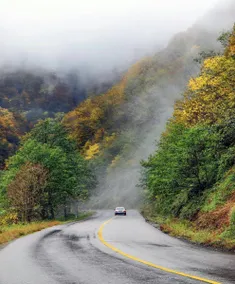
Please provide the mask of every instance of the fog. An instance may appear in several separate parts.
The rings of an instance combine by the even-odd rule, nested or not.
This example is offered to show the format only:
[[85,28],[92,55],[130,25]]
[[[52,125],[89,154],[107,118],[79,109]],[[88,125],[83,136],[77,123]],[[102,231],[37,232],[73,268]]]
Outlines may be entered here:
[[113,67],[124,69],[135,60],[158,49],[163,47],[176,32],[183,30],[190,26],[209,9],[213,8],[217,0],[167,0],[163,1],[157,0],[65,0],[1,0],[0,19],[0,34],[1,38],[0,55],[0,63],[7,65],[36,66],[64,70],[73,68],[88,69],[92,73],[109,72]]
[[[145,198],[143,188],[139,187],[141,172],[141,168],[140,161],[147,158],[156,151],[158,142],[162,133],[165,129],[167,120],[171,117],[175,100],[180,98],[186,87],[189,78],[198,74],[200,67],[193,61],[198,55],[192,47],[195,46],[202,46],[203,50],[221,50],[221,47],[217,40],[218,36],[224,31],[231,29],[235,19],[235,3],[231,1],[223,3],[216,8],[211,9],[205,17],[199,17],[195,24],[184,32],[175,35],[166,48],[161,52],[154,54],[158,61],[163,62],[163,66],[169,67],[171,64],[168,57],[178,57],[178,59],[185,59],[184,68],[178,72],[178,76],[173,75],[174,80],[168,80],[166,75],[160,82],[156,80],[156,85],[148,89],[142,89],[136,88],[135,95],[132,100],[123,107],[131,122],[127,128],[131,129],[135,129],[140,119],[146,121],[142,127],[137,128],[136,138],[138,141],[138,145],[134,145],[129,153],[122,153],[118,165],[114,168],[108,170],[106,175],[101,180],[98,190],[88,203],[88,207],[99,208],[111,208],[117,206],[124,206],[127,208],[140,208],[143,204]],[[178,51],[179,45],[183,51],[182,56]],[[146,118],[150,113],[151,119]],[[149,75],[151,79],[151,70]],[[136,82],[138,88],[138,79]]]
[[[114,0],[0,0],[1,4],[0,15],[0,34],[1,38],[0,53],[0,64],[3,70],[6,66],[30,68],[37,67],[66,72],[74,68],[80,71],[81,75],[89,73],[88,78],[94,78],[98,81],[106,77],[114,70],[126,70],[133,62],[146,55],[153,54],[165,48],[172,36],[179,32],[185,31],[195,23],[192,34],[197,35],[197,29],[208,29],[213,35],[209,38],[205,34],[205,41],[212,42],[207,47],[213,47],[220,30],[230,28],[235,18],[233,9],[228,17],[229,10],[226,3],[216,0]],[[138,107],[144,105],[145,113],[152,112],[152,117],[139,132],[138,139],[139,143],[137,147],[133,147],[131,154],[134,160],[130,163],[123,157],[118,167],[108,172],[107,176],[99,178],[100,183],[99,188],[87,206],[96,207],[107,207],[122,206],[133,207],[139,205],[142,198],[140,191],[136,187],[139,181],[140,173],[140,160],[145,159],[155,150],[157,141],[165,127],[167,119],[171,116],[175,99],[179,98],[185,87],[188,78],[178,78],[176,82],[171,84],[165,83],[160,87],[156,85],[150,90],[144,90],[145,94],[139,94],[129,104],[123,106],[130,117],[134,127],[139,115]],[[189,76],[196,74],[200,67],[195,69],[194,64],[188,64]],[[212,16],[203,17],[208,11],[212,11]],[[214,10],[217,4],[222,7],[218,11]],[[220,12],[223,7],[226,7],[224,13]],[[189,53],[192,46],[189,46]]]

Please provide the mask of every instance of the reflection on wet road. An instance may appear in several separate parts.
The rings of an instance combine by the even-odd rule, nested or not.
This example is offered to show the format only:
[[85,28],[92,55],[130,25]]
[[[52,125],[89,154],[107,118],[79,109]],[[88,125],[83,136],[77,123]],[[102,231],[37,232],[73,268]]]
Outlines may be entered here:
[[[102,283],[119,284],[158,283],[162,284],[169,283],[204,283],[204,282],[192,279],[157,269],[135,261],[116,252],[103,244],[97,236],[97,232],[102,224],[113,216],[113,211],[106,210],[97,212],[95,216],[86,221],[54,227],[19,239],[11,243],[0,251],[0,284],[52,284],[56,283],[71,284],[97,284]],[[127,216],[117,216],[103,227],[102,234],[105,241],[118,250],[139,259],[173,270],[203,278],[222,283],[235,283],[235,254],[223,253],[195,246],[166,235],[145,222],[141,215],[136,210],[129,210]]]

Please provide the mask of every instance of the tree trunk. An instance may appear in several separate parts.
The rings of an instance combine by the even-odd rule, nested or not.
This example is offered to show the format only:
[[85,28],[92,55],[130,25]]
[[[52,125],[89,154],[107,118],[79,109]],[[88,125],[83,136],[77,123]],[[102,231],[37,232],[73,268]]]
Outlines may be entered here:
[[55,218],[53,205],[52,202],[52,196],[51,191],[49,191],[48,198],[48,202],[50,215],[51,219],[54,219]]
[[64,205],[64,218],[68,217],[67,216],[67,207],[68,206]]
[[48,205],[50,206],[50,211],[51,219],[54,219],[55,218],[53,205],[52,204]]

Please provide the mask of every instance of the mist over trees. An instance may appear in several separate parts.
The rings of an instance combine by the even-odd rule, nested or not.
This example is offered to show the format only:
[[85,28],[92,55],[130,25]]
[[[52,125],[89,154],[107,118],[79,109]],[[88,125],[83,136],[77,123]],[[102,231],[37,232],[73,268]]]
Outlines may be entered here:
[[[207,80],[212,80],[218,67],[220,72],[229,69],[228,78],[234,72],[232,59],[227,60],[226,56],[231,53],[232,43],[227,50],[227,55],[222,56],[223,48],[216,40],[223,29],[231,28],[234,18],[235,6],[232,2],[216,8],[185,31],[175,34],[166,45],[170,31],[163,41],[156,35],[157,46],[152,42],[150,47],[143,50],[135,56],[119,56],[117,49],[125,53],[125,47],[132,53],[122,37],[110,42],[112,49],[105,52],[102,45],[88,45],[92,54],[88,61],[88,55],[84,53],[84,58],[80,61],[81,56],[76,53],[77,44],[73,45],[73,52],[68,48],[65,56],[56,67],[48,59],[48,65],[39,60],[11,64],[4,63],[0,71],[0,160],[1,174],[0,205],[4,212],[12,211],[17,212],[18,218],[23,221],[30,221],[36,219],[54,218],[58,210],[70,204],[75,200],[90,200],[89,207],[111,207],[123,202],[125,206],[135,207],[142,203],[143,197],[141,190],[136,188],[140,175],[140,160],[145,159],[153,152],[168,119],[172,114],[175,101],[180,98],[190,80],[190,86],[184,94],[185,101],[177,102],[175,112],[178,120],[185,122],[184,128],[176,128],[173,132],[182,134],[183,143],[176,147],[181,149],[179,155],[194,155],[193,149],[203,148],[198,164],[203,162],[207,168],[207,158],[211,161],[211,176],[194,176],[199,164],[187,165],[182,163],[182,173],[188,168],[192,169],[188,184],[195,184],[195,191],[202,191],[216,179],[214,168],[214,153],[208,154],[205,150],[208,144],[215,145],[217,141],[213,131],[199,127],[190,132],[187,128],[192,123],[198,124],[204,113],[214,122],[213,114],[224,113],[208,94],[208,88],[213,89],[213,96],[217,97],[216,90],[223,96],[229,89],[232,93],[232,82],[227,80],[225,89],[222,76],[214,86],[207,86]],[[205,99],[209,99],[207,107],[196,95],[192,106],[191,95],[202,90],[205,85]],[[198,79],[189,79],[198,75],[204,58],[209,65],[210,73],[205,67]],[[176,206],[177,216],[181,214],[181,209]],[[172,162],[175,166],[178,162],[176,157]],[[145,41],[139,37],[136,43]],[[178,143],[172,138],[172,146]],[[232,108],[229,98],[226,103]],[[217,21],[219,15],[224,21]],[[206,143],[201,146],[201,139]],[[191,17],[187,13],[187,21]],[[143,46],[149,45],[147,40]],[[191,135],[196,139],[190,140]],[[225,37],[223,42],[227,46]]]
[[235,71],[235,24],[232,31],[221,35],[219,39],[223,44],[226,50],[220,55],[215,55],[204,60],[201,70],[198,76],[190,79],[188,86],[181,99],[175,103],[173,115],[168,122],[166,129],[162,134],[156,150],[146,161],[142,162],[143,169],[142,184],[147,193],[148,206],[153,216],[157,214],[185,219],[192,221],[197,229],[211,229],[218,235],[220,243],[226,238],[233,240],[235,235],[233,219],[234,201],[234,111],[235,83],[234,79]]

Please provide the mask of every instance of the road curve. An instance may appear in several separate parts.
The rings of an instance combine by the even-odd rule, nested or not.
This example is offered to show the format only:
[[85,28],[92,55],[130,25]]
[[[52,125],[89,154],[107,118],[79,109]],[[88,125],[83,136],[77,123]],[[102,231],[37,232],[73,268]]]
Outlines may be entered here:
[[[109,284],[119,284],[158,283],[162,284],[171,283],[205,283],[205,282],[178,275],[179,272],[206,279],[211,282],[228,283],[235,283],[235,254],[223,253],[195,246],[171,237],[161,232],[145,222],[141,215],[136,210],[129,210],[127,216],[117,216],[103,226],[104,222],[113,217],[113,210],[98,211],[95,216],[86,221],[53,227],[16,240],[0,251],[0,284]],[[134,259],[139,259],[176,272],[172,273],[138,262]],[[102,233],[102,238],[109,247],[100,241],[100,233]],[[124,255],[120,254],[120,250]]]

